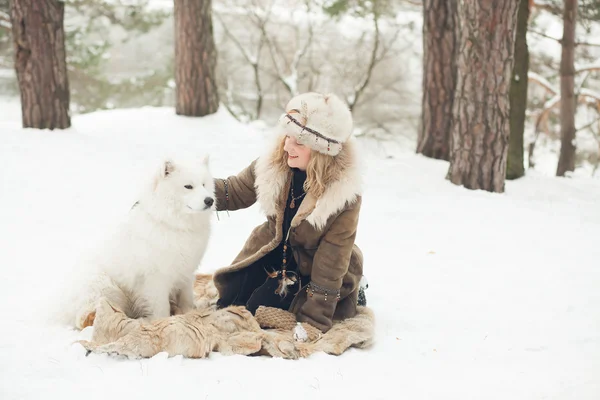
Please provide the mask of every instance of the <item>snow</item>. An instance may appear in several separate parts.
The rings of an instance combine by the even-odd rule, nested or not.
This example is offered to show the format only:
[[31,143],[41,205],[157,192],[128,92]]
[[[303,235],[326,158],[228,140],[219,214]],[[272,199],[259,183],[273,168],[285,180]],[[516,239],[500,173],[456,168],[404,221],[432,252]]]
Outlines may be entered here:
[[151,10],[169,10],[173,9],[173,1],[169,0],[149,0],[147,4],[148,4],[148,8]]
[[[357,239],[365,257],[365,273],[369,282],[366,299],[377,315],[376,345],[370,350],[351,350],[339,357],[318,354],[298,361],[212,354],[209,359],[192,360],[160,354],[149,360],[133,361],[97,355],[86,356],[75,340],[91,337],[90,328],[80,333],[48,323],[47,314],[65,278],[76,268],[76,260],[114,226],[133,204],[138,186],[164,154],[210,153],[213,173],[217,178],[237,173],[264,150],[269,134],[262,124],[241,125],[221,108],[218,114],[203,118],[178,117],[171,108],[120,109],[75,116],[71,130],[49,132],[20,128],[19,103],[0,102],[0,231],[2,243],[0,254],[2,322],[0,333],[1,399],[36,399],[50,395],[61,399],[164,398],[325,399],[566,399],[600,399],[600,279],[598,234],[600,230],[600,180],[582,177],[554,178],[529,170],[526,178],[506,183],[506,194],[493,194],[456,187],[444,179],[449,164],[415,155],[412,149],[395,151],[382,158],[376,149],[391,150],[385,145],[359,139],[367,161],[366,186]],[[256,205],[248,210],[221,214],[213,219],[214,233],[199,271],[208,272],[231,262],[253,227],[264,221]]]
[[[0,79],[14,79],[16,78],[16,74],[14,69],[2,68],[0,66]],[[1,57],[0,59],[1,61]]]

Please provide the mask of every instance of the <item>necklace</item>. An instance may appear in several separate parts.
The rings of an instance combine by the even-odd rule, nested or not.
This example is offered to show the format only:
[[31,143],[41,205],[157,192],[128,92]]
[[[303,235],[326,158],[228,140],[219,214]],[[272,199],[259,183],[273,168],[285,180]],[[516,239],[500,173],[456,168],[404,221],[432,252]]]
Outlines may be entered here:
[[294,197],[294,179],[292,175],[291,194],[292,199],[290,203],[290,208],[293,209],[295,208],[295,201],[298,200],[302,199],[306,194],[306,192],[305,192],[300,195],[296,197]]
[[[284,298],[287,295],[288,291],[288,286],[292,286],[301,279],[296,272],[287,270],[287,262],[289,242],[289,237],[290,229],[289,227],[283,243],[282,261],[281,270],[269,273],[269,278],[279,278],[278,288],[274,292]],[[296,206],[295,201],[303,198],[307,194],[305,192],[298,196],[294,197],[294,177],[292,174],[292,180],[290,189],[290,193],[292,198],[290,202],[290,209],[294,209]],[[298,292],[302,286],[300,281]]]
[[275,294],[279,294],[282,298],[287,296],[288,292],[288,286],[292,286],[300,280],[300,284],[298,288],[298,292],[296,294],[300,291],[301,286],[301,280],[297,273],[293,271],[287,271],[287,263],[289,240],[289,229],[284,241],[283,248],[282,261],[281,270],[277,271],[277,270],[268,273],[269,278],[278,278],[279,280],[277,289],[275,290]]

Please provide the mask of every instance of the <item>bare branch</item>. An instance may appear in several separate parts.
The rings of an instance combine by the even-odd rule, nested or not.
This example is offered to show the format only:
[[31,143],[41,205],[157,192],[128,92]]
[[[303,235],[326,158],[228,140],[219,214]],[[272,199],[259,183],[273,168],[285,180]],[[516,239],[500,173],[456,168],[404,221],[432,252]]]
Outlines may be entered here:
[[560,14],[561,10],[560,8],[552,4],[546,3],[545,1],[541,0],[531,0],[530,3],[531,7],[546,11],[553,14],[558,15]]
[[550,82],[540,75],[529,70],[528,75],[528,81],[536,83],[547,90],[550,94],[555,95],[559,92]]
[[286,81],[284,74],[281,67],[280,68],[279,56],[282,52],[277,42],[277,38],[275,36],[272,40],[266,29],[267,20],[261,20],[259,16],[254,13],[257,20],[258,21],[257,26],[261,31],[268,49],[275,69],[275,73],[270,72],[271,76],[277,79],[286,88],[288,92],[292,95],[296,94],[296,90],[290,86],[289,82]]
[[575,46],[581,46],[596,47],[600,47],[600,43],[582,42],[575,42]]
[[[241,43],[239,39],[235,37],[219,15],[215,13],[216,17],[221,24],[223,28],[225,35],[231,39],[234,44],[240,51],[245,60],[249,63],[253,70],[254,82],[257,90],[257,94],[254,118],[260,118],[264,95],[262,88],[260,77],[260,58],[262,51],[262,49],[266,41],[265,34],[267,30],[261,29],[261,34],[258,42],[256,51],[254,55],[249,54]],[[261,23],[263,27],[271,13],[274,1],[272,1],[267,11],[265,21]],[[258,17],[255,10],[254,15]]]
[[[307,23],[308,37],[304,44],[297,49],[293,56],[292,60],[288,63],[284,55],[290,51],[287,49],[282,49],[277,39],[277,35],[270,35],[267,29],[267,25],[270,13],[264,18],[259,15],[256,11],[252,11],[252,20],[259,30],[261,31],[268,49],[275,71],[268,70],[264,71],[283,85],[288,92],[293,96],[298,94],[298,82],[299,80],[298,71],[301,61],[305,58],[312,46],[314,35],[314,27],[311,19],[309,18],[311,1],[306,0],[305,4],[308,10],[307,17],[308,25]],[[300,33],[300,28],[296,26],[295,32],[299,42],[304,35]]]
[[579,68],[575,71],[576,74],[584,72],[599,71],[600,71],[600,63],[596,64],[583,66]]
[[313,91],[315,86],[317,86],[321,73],[320,69],[315,66],[312,52],[314,50],[312,46],[310,48],[310,54],[308,58],[308,64],[309,72],[306,73],[309,77],[308,87],[308,91]]
[[[559,106],[561,100],[560,93],[546,102],[537,119],[536,118],[535,129],[536,133],[540,131],[541,124],[547,125],[547,121],[551,110]],[[544,132],[547,133],[547,129],[545,129]]]
[[369,82],[371,78],[373,69],[374,69],[378,62],[377,57],[377,53],[379,46],[380,37],[380,33],[378,21],[378,16],[374,14],[373,19],[375,31],[374,39],[374,43],[369,64],[367,68],[365,79],[363,81],[355,90],[352,99],[348,99],[349,108],[351,112],[352,111]]
[[245,60],[252,65],[256,64],[256,60],[252,58],[250,54],[248,54],[244,47],[240,42],[231,32],[227,27],[227,24],[223,21],[221,17],[218,13],[214,13],[214,15],[221,25],[226,36],[229,37],[241,53]]
[[592,104],[599,103],[598,105],[600,106],[600,93],[587,88],[581,88],[579,92],[577,93],[577,97],[587,97],[588,101],[586,102],[582,100],[582,102],[586,103],[590,103],[589,99],[593,99],[591,101]]
[[[303,47],[298,50],[294,55],[290,68],[290,76],[296,80],[293,87],[292,95],[298,95],[298,71],[300,63],[305,56],[313,41],[314,33],[312,21],[308,16],[310,13],[310,1],[307,0],[305,4],[307,8],[308,33],[308,37]],[[302,37],[302,35],[298,33],[298,28],[296,32],[297,37]],[[289,83],[288,81],[288,86],[290,86]]]
[[[579,93],[583,88],[585,84],[591,75],[591,71],[585,71],[585,75],[581,80],[578,85],[576,92]],[[577,71],[574,73],[577,74]],[[583,70],[582,72],[584,72]]]
[[[547,134],[548,132],[548,126],[547,124],[549,115],[551,110],[556,107],[560,104],[560,95],[557,95],[545,103],[544,107],[536,119],[535,125],[534,138],[533,142],[530,143],[528,150],[528,162],[530,167],[532,168],[536,165],[533,157],[535,148],[540,132],[542,131]],[[545,129],[542,128],[542,124],[543,125]]]
[[[292,89],[287,82],[283,78],[283,74],[279,65],[276,55],[278,54],[277,47],[276,38],[275,43],[267,36],[265,31],[266,42],[275,70],[275,74],[271,74],[276,78],[280,80],[280,81],[286,88],[292,94]],[[264,26],[262,29],[264,30]]]
[[[226,101],[222,102],[230,113],[236,120],[241,121],[241,118],[238,112],[235,111],[231,105],[235,103],[233,96],[232,86],[231,79],[227,77],[227,86],[225,92],[225,97]],[[241,103],[237,106],[241,109],[243,115],[250,115]]]
[[[553,37],[542,32],[537,31],[530,29],[527,31],[545,38],[550,39],[557,42],[557,43],[562,44],[562,39]],[[582,42],[575,42],[575,46],[583,46],[596,47],[600,47],[600,43]]]
[[529,29],[528,32],[545,38],[553,40],[559,43],[561,43],[562,40],[561,39],[550,36],[542,32],[537,31],[532,29]]
[[584,130],[591,127],[596,124],[600,124],[600,117],[591,122],[579,128],[576,128],[576,131],[579,131]]
[[[387,44],[384,43],[382,47],[383,49],[379,57],[379,61],[381,61],[387,57],[393,47],[393,44],[396,43],[400,33],[400,27],[397,27],[396,32],[395,30],[394,34]],[[391,54],[393,56],[398,54],[396,53],[402,52],[412,46],[408,45],[406,47]]]

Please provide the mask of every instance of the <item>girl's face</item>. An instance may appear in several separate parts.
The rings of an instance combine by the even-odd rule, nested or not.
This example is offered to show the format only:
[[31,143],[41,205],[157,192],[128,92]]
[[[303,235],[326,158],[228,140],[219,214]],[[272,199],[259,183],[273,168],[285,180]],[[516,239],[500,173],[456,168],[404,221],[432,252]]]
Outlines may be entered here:
[[305,145],[299,144],[293,136],[286,136],[284,147],[284,149],[287,153],[288,156],[287,161],[288,165],[292,168],[297,168],[303,171],[305,171],[308,165],[310,158],[311,153],[311,149]]

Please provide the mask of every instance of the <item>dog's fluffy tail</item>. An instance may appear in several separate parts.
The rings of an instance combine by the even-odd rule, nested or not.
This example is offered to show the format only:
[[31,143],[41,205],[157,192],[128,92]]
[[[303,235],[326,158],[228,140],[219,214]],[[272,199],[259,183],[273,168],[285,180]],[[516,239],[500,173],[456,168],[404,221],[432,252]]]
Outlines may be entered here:
[[77,295],[73,287],[68,287],[62,286],[56,289],[44,305],[43,303],[45,321],[47,324],[54,325],[68,326],[73,327],[75,322],[75,314],[77,299]]
[[99,296],[102,289],[106,284],[107,277],[102,275],[93,274],[90,276],[76,275],[68,277],[60,287],[56,289],[56,293],[51,297],[45,305],[46,311],[46,321],[48,324],[66,326],[79,329],[83,329],[83,324],[87,315],[95,310],[95,304]]

